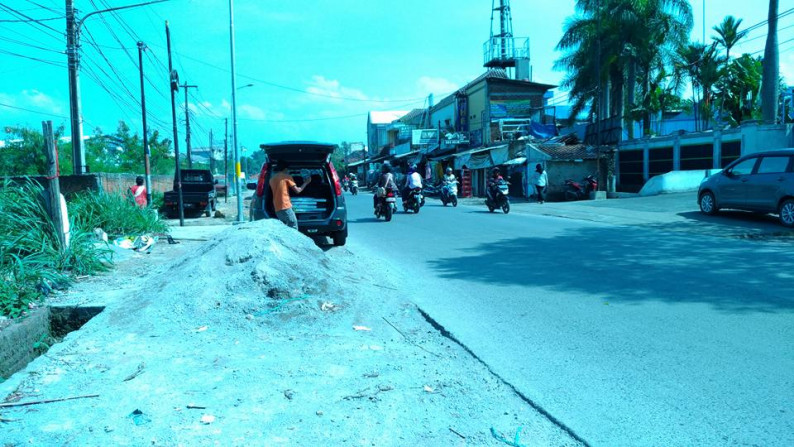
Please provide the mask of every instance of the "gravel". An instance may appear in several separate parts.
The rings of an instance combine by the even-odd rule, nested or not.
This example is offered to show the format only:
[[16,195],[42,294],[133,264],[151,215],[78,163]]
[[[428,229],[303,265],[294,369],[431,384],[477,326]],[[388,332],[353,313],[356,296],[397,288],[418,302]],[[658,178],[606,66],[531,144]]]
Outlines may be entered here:
[[229,226],[205,242],[182,241],[180,245],[157,244],[150,255],[134,255],[113,273],[80,283],[70,292],[53,298],[59,304],[104,305],[106,310],[0,386],[5,402],[26,402],[89,395],[98,397],[0,409],[4,445],[83,445],[505,445],[491,434],[491,428],[512,441],[519,429],[524,445],[579,445],[532,408],[465,351],[428,324],[376,260],[363,257],[343,248],[321,249],[313,241],[273,220]]

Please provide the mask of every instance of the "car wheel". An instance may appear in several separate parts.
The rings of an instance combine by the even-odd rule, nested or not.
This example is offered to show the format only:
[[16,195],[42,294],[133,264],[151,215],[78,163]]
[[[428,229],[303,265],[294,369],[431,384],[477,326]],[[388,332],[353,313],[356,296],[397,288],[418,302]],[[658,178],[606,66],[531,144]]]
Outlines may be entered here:
[[779,219],[781,224],[789,228],[794,227],[794,199],[787,199],[780,205],[779,212]]
[[707,215],[713,215],[717,213],[718,209],[715,198],[712,192],[706,191],[700,196],[699,203],[701,211],[702,212]]
[[343,230],[345,231],[335,233],[332,237],[333,245],[336,246],[343,246],[346,244],[347,234],[347,230]]

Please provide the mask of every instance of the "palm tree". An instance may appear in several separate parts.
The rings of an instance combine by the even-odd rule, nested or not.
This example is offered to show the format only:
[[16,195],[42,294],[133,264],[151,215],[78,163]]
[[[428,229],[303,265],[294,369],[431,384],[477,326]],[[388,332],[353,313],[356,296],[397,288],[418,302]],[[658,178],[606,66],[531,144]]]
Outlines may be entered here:
[[721,24],[713,28],[717,35],[711,37],[714,41],[726,49],[726,59],[730,60],[730,51],[737,43],[747,35],[748,31],[744,30],[739,32],[739,28],[743,20],[734,18],[734,17],[730,15],[725,18]]
[[[570,90],[570,97],[573,102],[572,117],[595,102],[599,83],[607,86],[604,90],[611,98],[608,116],[626,116],[624,108],[634,109],[636,93],[647,94],[651,88],[652,81],[660,70],[671,64],[675,48],[687,41],[687,37],[693,25],[692,10],[688,0],[577,0],[577,14],[566,23],[564,34],[556,48],[566,54],[556,62],[555,67],[568,71],[561,87]],[[646,129],[650,127],[649,109],[643,118]],[[595,57],[600,42],[601,61]],[[602,69],[596,74],[598,64]]]
[[762,92],[761,96],[762,104],[762,117],[764,122],[769,123],[774,123],[777,117],[778,108],[779,82],[779,56],[777,32],[778,14],[778,0],[769,0],[768,25],[769,27],[764,56],[763,65],[763,69]]

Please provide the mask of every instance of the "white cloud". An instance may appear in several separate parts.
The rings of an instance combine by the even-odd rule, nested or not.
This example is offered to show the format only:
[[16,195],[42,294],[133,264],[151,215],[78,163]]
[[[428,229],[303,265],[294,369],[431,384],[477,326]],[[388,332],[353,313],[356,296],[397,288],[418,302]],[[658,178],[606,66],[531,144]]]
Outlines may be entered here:
[[315,97],[311,100],[324,99],[333,102],[341,102],[343,98],[351,98],[364,101],[371,99],[360,90],[342,86],[338,80],[330,80],[321,75],[315,75],[306,90]]
[[243,104],[238,106],[239,118],[255,120],[280,120],[284,118],[284,114],[277,112],[272,112],[266,111],[259,107],[249,104]]
[[[53,98],[38,90],[33,89],[31,90],[23,90],[17,94],[0,93],[0,101],[11,106],[23,108],[54,114],[63,114],[65,108],[60,103]],[[14,109],[6,109],[7,112]]]
[[442,95],[445,96],[463,87],[463,84],[456,83],[444,78],[421,76],[416,82],[417,87],[422,95],[427,95],[431,93],[438,96]]

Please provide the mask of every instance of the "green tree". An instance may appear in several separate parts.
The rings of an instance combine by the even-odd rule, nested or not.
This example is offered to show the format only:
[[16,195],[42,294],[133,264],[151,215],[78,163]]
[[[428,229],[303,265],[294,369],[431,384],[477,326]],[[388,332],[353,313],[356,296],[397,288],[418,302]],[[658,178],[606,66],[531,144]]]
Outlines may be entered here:
[[730,61],[730,51],[737,43],[747,35],[748,31],[738,31],[743,19],[737,19],[728,14],[720,25],[713,27],[713,30],[718,34],[712,37],[712,39],[726,50],[726,60]]
[[721,102],[719,107],[728,115],[724,118],[734,127],[747,119],[759,119],[760,111],[757,106],[762,76],[762,65],[761,58],[755,58],[746,54],[738,58],[728,62],[724,75],[716,87]]
[[[0,148],[0,176],[28,176],[45,175],[47,171],[44,136],[41,131],[23,127],[6,127],[5,131],[8,136],[8,142],[5,147]],[[63,126],[54,130],[56,142],[63,133]],[[61,172],[71,173],[71,171],[65,171],[61,166]]]
[[[625,108],[641,113],[646,131],[650,126],[650,116],[652,110],[636,103],[637,92],[645,100],[654,90],[652,81],[672,63],[675,48],[686,42],[693,23],[691,6],[687,0],[577,0],[577,14],[569,20],[557,48],[566,54],[556,62],[555,67],[567,71],[561,87],[570,90],[570,97],[573,103],[572,117],[577,115],[588,106],[597,102],[598,84],[610,99],[608,116],[627,116]],[[592,57],[600,52],[602,58]],[[595,69],[600,65],[600,73]],[[591,109],[591,115],[597,112]]]

